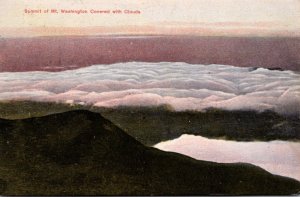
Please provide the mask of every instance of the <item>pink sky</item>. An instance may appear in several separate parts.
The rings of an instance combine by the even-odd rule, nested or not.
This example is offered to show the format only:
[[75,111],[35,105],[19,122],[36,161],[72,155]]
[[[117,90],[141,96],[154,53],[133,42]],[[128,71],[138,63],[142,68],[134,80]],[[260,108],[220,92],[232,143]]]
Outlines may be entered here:
[[[1,2],[0,7],[5,12],[0,12],[0,34],[3,36],[24,36],[47,35],[91,35],[114,34],[184,34],[207,35],[275,35],[292,36],[299,35],[300,25],[300,1],[296,0],[188,0],[184,1],[178,0],[158,0],[154,1],[146,0],[92,0],[88,1],[84,0],[27,0],[25,1],[15,0]],[[32,10],[30,9],[38,10],[57,9],[60,13],[60,9],[87,10],[88,14],[25,14],[24,9]],[[89,12],[93,9],[96,10],[125,10],[140,11],[140,14],[93,14]]]

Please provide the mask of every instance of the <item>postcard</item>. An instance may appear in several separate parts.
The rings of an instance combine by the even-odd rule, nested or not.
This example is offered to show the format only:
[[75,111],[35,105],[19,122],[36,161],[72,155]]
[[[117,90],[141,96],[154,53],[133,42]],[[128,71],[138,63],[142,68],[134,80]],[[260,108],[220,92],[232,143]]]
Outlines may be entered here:
[[1,0],[0,25],[0,195],[36,195],[40,196],[59,195],[69,196],[90,195],[169,195],[300,195],[300,1],[294,0],[88,0]]

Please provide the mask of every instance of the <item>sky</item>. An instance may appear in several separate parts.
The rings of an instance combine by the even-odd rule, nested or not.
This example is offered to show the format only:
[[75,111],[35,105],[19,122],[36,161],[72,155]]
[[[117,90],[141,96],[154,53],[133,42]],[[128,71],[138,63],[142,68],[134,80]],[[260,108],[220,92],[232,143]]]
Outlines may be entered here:
[[[8,0],[0,0],[0,32],[2,36],[23,35],[28,37],[30,33],[41,34],[111,34],[117,33],[166,34],[212,34],[264,34],[268,35],[279,34],[285,35],[298,34],[300,31],[300,0],[184,0],[104,0]],[[32,14],[25,13],[25,9],[32,10],[38,10],[57,9],[60,13],[60,9],[87,10],[88,14],[48,14],[50,13]],[[90,9],[99,10],[120,10],[124,13],[124,10],[140,11],[140,14],[94,14],[90,13]],[[20,28],[26,31],[20,32]]]

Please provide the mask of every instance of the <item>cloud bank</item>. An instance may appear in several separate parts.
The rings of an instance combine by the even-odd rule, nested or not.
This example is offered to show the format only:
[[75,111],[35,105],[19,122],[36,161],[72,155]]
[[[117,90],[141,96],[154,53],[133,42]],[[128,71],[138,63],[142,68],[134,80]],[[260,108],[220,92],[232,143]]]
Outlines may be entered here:
[[271,70],[260,68],[243,68],[224,65],[207,65],[163,62],[159,63],[130,62],[107,65],[96,65],[84,68],[59,72],[24,72],[10,73],[8,72],[0,73],[0,101],[17,100],[50,101],[69,103],[77,103],[108,107],[125,106],[154,106],[166,104],[171,105],[174,109],[179,111],[186,110],[195,110],[202,111],[211,107],[229,110],[255,110],[257,111],[272,110],[282,114],[293,114],[300,115],[300,74],[290,71],[283,71]]
[[228,163],[240,162],[251,163],[261,167],[272,173],[293,178],[300,180],[300,171],[298,169],[300,165],[300,144],[295,142],[271,141],[273,142],[239,142],[222,140],[208,139],[203,137],[183,134],[180,138],[160,143],[154,146],[162,150],[180,153],[194,158],[200,160],[205,160],[217,162]]

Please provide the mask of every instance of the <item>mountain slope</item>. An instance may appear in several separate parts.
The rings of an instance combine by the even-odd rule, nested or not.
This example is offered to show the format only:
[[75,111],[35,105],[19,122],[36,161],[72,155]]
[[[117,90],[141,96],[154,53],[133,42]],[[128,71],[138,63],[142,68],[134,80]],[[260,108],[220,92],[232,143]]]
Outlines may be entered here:
[[221,164],[210,162],[198,161],[179,154],[163,152],[153,148],[147,148],[97,113],[93,113],[88,111],[78,110],[36,118],[17,120],[8,120],[0,119],[0,192],[4,195],[119,195],[146,195],[223,194],[233,195],[238,194],[293,194],[300,191],[300,183],[291,179],[273,175],[257,167],[247,164]]

